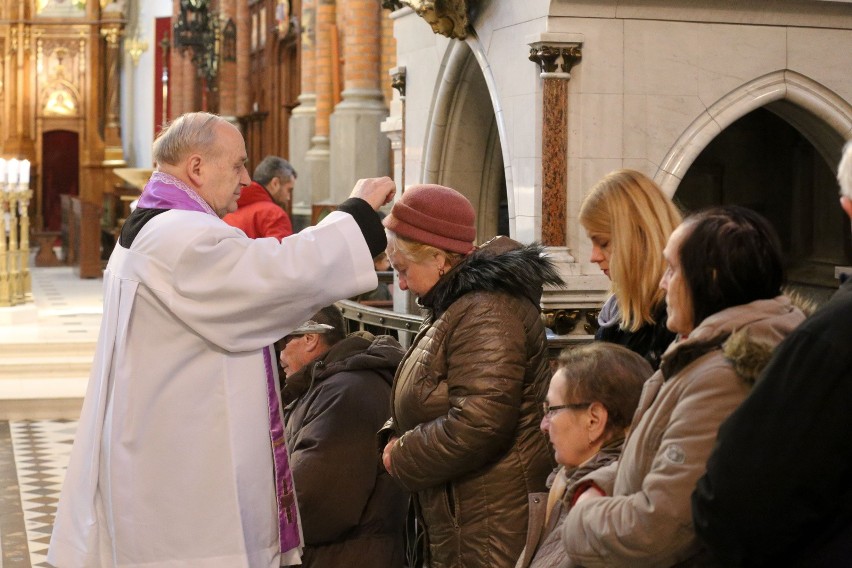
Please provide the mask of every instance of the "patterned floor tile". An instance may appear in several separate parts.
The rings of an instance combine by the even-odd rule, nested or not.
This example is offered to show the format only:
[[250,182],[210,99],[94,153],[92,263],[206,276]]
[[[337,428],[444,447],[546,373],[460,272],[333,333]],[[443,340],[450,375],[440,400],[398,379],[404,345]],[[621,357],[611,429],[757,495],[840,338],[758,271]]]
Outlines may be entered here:
[[[8,423],[17,471],[21,510],[23,515],[31,567],[49,567],[46,556],[56,508],[77,425],[76,421],[18,421]],[[3,540],[5,558],[6,537],[4,533]]]

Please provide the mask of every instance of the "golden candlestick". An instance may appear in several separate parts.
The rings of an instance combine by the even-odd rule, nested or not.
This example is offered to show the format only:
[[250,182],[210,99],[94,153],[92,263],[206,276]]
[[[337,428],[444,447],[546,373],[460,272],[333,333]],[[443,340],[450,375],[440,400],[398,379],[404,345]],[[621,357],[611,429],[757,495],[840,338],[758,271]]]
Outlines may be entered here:
[[18,240],[17,193],[14,189],[14,185],[10,185],[7,194],[8,207],[10,214],[8,221],[9,225],[8,230],[9,234],[8,241],[7,258],[9,279],[10,297],[12,306],[21,303],[22,297],[20,282],[20,274],[18,268],[19,255]]
[[7,198],[8,192],[5,184],[0,183],[0,307],[12,306],[12,298],[9,274],[7,245],[6,224]]
[[20,225],[19,262],[22,296],[23,302],[28,302],[32,301],[32,287],[31,274],[29,268],[29,257],[30,253],[29,236],[29,227],[28,206],[34,192],[25,185],[21,185],[24,189],[18,193]]

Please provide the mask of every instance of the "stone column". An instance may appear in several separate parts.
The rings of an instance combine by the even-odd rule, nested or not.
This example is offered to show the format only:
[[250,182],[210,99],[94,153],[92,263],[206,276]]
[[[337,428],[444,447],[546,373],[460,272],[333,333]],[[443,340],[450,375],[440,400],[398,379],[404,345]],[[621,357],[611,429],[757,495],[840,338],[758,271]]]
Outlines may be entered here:
[[529,58],[540,66],[542,82],[542,194],[542,243],[547,246],[562,247],[566,246],[567,208],[568,89],[571,68],[581,59],[581,44],[546,44],[539,42],[530,45],[531,49]]
[[332,199],[330,191],[329,162],[330,151],[329,140],[329,118],[334,94],[332,87],[332,66],[338,63],[332,60],[332,36],[336,19],[336,0],[315,0],[316,17],[315,46],[315,90],[316,102],[314,135],[311,140],[311,147],[305,158],[311,177],[311,203],[330,203]]
[[307,160],[307,154],[311,146],[311,141],[315,134],[316,108],[316,75],[315,71],[316,21],[316,0],[302,0],[300,23],[301,27],[300,52],[301,93],[298,98],[299,104],[293,111],[289,123],[289,160],[299,176],[293,191],[293,208],[310,207],[312,200],[312,181],[311,168]]
[[594,281],[581,273],[579,265],[566,245],[568,178],[568,92],[571,70],[581,59],[583,43],[568,41],[551,41],[544,39],[530,44],[529,59],[539,65],[542,84],[541,162],[542,174],[542,241],[567,285],[565,289],[546,289],[542,298],[543,316],[547,326],[565,339],[560,345],[569,346],[574,343],[588,341],[594,332],[596,317],[601,300],[601,292]]
[[380,82],[381,42],[381,5],[375,0],[346,0],[347,15],[343,49],[345,61],[344,88],[341,101],[334,110],[330,123],[331,145],[330,169],[332,201],[340,201],[348,195],[355,181],[360,178],[386,175],[390,172],[389,155],[389,140],[380,130],[381,124],[388,115]]

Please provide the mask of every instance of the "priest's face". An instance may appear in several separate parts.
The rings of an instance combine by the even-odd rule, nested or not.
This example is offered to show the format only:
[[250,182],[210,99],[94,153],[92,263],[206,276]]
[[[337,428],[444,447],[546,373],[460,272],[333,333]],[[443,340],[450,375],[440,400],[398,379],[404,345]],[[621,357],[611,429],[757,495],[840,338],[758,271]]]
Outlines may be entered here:
[[239,131],[233,126],[229,124],[218,124],[217,129],[217,149],[207,157],[205,184],[203,191],[203,196],[208,203],[220,217],[228,213],[236,211],[238,198],[242,189],[250,184],[251,180],[245,166],[247,155],[243,138]]

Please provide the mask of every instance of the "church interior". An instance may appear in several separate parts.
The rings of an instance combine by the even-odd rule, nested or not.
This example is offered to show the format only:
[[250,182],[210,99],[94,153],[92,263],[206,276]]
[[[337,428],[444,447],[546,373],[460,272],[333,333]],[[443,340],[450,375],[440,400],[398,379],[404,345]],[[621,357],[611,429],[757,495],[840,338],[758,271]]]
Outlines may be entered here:
[[[246,140],[249,173],[268,154],[287,158],[299,174],[287,210],[296,231],[314,223],[346,197],[356,179],[387,175],[402,189],[416,183],[439,183],[459,189],[476,206],[478,243],[498,234],[545,245],[558,261],[568,289],[546,291],[542,304],[553,351],[592,339],[609,283],[589,260],[590,243],[575,221],[585,190],[610,170],[628,166],[649,174],[685,212],[717,204],[743,204],[766,216],[781,236],[790,288],[819,306],[837,289],[839,274],[852,264],[849,224],[837,206],[835,173],[843,142],[852,137],[852,81],[847,74],[852,42],[852,3],[848,0],[743,2],[721,9],[713,1],[631,0],[522,2],[463,0],[0,0],[0,549],[0,566],[45,566],[53,513],[95,350],[102,309],[101,275],[124,221],[153,170],[150,145],[164,124],[184,113],[201,110],[218,114],[239,128]],[[398,289],[389,302],[342,301],[339,306],[354,328],[391,328],[403,344],[421,320],[413,299]],[[392,273],[380,277],[392,286]]]

